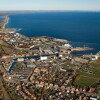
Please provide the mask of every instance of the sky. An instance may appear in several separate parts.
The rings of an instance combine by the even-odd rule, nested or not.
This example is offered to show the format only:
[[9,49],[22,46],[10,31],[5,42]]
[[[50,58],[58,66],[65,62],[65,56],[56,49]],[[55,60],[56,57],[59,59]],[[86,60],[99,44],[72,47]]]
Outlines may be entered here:
[[0,0],[0,11],[9,10],[76,10],[91,11],[100,11],[100,0]]

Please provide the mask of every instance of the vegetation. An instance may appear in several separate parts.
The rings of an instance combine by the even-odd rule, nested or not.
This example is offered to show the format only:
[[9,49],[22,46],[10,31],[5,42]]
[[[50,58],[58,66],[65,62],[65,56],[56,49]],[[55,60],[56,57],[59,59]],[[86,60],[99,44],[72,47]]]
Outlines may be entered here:
[[90,86],[91,85],[99,79],[96,79],[87,75],[85,75],[81,73],[81,75],[79,75],[76,79],[75,83],[78,85],[85,86]]
[[75,84],[80,85],[89,86],[93,85],[91,86],[98,85],[97,83],[99,82],[100,78],[100,59],[99,59],[95,61],[92,61],[88,67],[84,68],[81,70],[79,72],[78,76],[76,77]]
[[68,61],[69,62],[66,62],[60,66],[64,67],[62,68],[71,68],[76,67]]
[[94,74],[96,77],[100,77],[100,59],[97,60],[92,62],[91,63],[90,65],[92,66],[92,70]]
[[3,80],[1,74],[0,77],[0,100],[11,100],[11,99],[8,93],[5,88],[5,84]]
[[14,47],[7,43],[1,40],[0,41],[0,56],[2,57],[4,55],[8,55],[12,53],[13,53],[14,49]]

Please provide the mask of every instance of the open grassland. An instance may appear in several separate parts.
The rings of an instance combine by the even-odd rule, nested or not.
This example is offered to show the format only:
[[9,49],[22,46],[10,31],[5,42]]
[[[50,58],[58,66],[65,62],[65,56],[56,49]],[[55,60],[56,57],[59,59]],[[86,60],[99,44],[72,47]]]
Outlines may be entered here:
[[97,78],[85,73],[80,73],[80,75],[78,75],[75,81],[75,84],[83,86],[90,86],[95,84],[95,82],[96,82],[100,79],[98,78]]
[[88,69],[87,67],[85,70],[83,68],[80,72],[79,70],[79,75],[76,77],[75,84],[80,85],[84,86],[82,85],[89,86],[93,85],[99,82],[100,78],[100,59],[99,59],[95,61],[93,61],[91,62]]
[[96,77],[100,77],[100,57],[99,59],[90,63],[91,67],[92,65],[92,70],[94,74]]

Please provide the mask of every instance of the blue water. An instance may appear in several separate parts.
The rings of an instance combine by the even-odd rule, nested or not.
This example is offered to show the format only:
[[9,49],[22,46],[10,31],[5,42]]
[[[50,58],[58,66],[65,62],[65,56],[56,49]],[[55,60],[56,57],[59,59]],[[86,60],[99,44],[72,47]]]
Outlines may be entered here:
[[[85,45],[90,46],[94,48],[94,51],[92,52],[96,52],[100,50],[100,12],[36,12],[38,13],[26,14],[22,14],[10,15],[10,19],[8,25],[7,23],[6,27],[10,27],[20,29],[22,29],[18,32],[20,33],[30,37],[37,36],[49,36],[58,38],[65,39],[76,42],[81,42]],[[78,45],[80,45],[80,43],[73,43],[73,46]],[[85,44],[88,43],[90,44]],[[83,46],[82,44],[81,46]]]
[[1,18],[0,16],[0,23],[3,19],[2,16]]

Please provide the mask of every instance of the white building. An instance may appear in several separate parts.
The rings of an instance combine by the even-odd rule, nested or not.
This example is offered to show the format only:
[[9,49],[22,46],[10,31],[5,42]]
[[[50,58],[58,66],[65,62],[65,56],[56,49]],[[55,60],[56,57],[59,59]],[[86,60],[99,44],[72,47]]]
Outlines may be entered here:
[[92,57],[92,60],[97,60],[99,57],[96,55]]
[[71,45],[69,44],[65,44],[63,45],[62,46],[62,47],[69,48],[71,48]]
[[20,62],[24,61],[24,58],[19,58],[16,60]]
[[47,60],[47,56],[42,56],[41,55],[40,60],[45,61],[43,60]]

